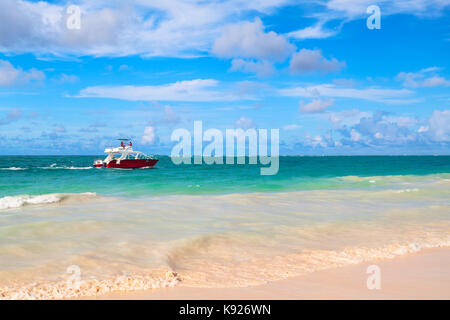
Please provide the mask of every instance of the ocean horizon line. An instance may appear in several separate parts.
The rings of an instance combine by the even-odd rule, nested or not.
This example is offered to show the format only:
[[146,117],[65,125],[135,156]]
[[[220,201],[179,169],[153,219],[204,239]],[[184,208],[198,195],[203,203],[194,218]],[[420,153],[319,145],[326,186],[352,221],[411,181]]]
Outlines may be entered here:
[[[293,155],[289,154],[280,154],[279,157],[427,157],[446,156],[450,156],[450,153],[446,154],[354,154],[350,155],[346,154],[321,155],[317,154],[297,154]],[[104,154],[5,154],[1,155],[0,153],[0,157],[29,156],[55,157],[60,156],[83,156],[90,157],[88,156],[97,157],[104,156]],[[166,154],[153,154],[156,156],[171,157],[170,155]],[[193,154],[191,157],[198,156]],[[244,157],[242,156],[232,156],[235,157]],[[248,158],[247,154],[245,157]]]

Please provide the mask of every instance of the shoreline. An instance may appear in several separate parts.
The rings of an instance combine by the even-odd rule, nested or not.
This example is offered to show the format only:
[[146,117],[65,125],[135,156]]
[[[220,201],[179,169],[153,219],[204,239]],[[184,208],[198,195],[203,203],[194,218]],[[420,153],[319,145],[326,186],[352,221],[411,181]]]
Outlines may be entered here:
[[[116,300],[120,299],[157,300],[232,300],[283,299],[289,300],[306,299],[433,299],[450,299],[450,248],[432,248],[387,260],[377,260],[349,266],[334,268],[255,286],[231,288],[206,288],[188,287],[181,284],[173,288],[127,292],[115,292],[105,295],[80,297],[79,299],[93,299],[98,300],[109,299]],[[369,275],[366,268],[371,265],[379,266],[381,273],[381,289],[368,290],[366,283]]]

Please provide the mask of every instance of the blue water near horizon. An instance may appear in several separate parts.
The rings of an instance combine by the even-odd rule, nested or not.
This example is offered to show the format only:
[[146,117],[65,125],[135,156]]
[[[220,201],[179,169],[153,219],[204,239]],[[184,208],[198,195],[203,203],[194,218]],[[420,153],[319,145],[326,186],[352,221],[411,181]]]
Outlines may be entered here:
[[271,176],[260,176],[261,165],[237,165],[205,165],[174,165],[169,156],[159,156],[159,161],[154,168],[148,169],[124,170],[119,169],[91,168],[93,161],[98,156],[0,156],[0,197],[28,194],[35,195],[54,193],[73,193],[94,192],[101,195],[127,196],[151,196],[185,194],[218,194],[260,192],[277,192],[328,189],[353,189],[383,186],[382,180],[375,185],[368,179],[346,179],[345,177],[407,176],[422,176],[434,174],[443,174],[446,178],[450,171],[450,156],[280,156],[279,173]]

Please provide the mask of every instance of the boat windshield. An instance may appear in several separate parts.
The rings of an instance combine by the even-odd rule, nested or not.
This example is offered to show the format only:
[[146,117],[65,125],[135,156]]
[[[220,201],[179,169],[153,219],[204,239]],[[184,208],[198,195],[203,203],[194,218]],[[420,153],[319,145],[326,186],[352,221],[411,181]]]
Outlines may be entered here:
[[147,159],[148,157],[146,155],[142,154],[138,154],[136,158],[137,159]]
[[[139,159],[148,159],[149,157],[144,154],[140,153],[138,154],[128,154],[124,159],[128,160]],[[120,154],[115,154],[113,157],[113,159],[117,160],[118,159],[123,155]]]

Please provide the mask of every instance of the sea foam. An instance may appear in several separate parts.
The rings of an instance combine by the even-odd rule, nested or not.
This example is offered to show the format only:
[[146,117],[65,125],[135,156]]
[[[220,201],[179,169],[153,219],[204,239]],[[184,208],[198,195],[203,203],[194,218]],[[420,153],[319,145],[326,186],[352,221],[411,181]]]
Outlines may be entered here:
[[80,194],[72,193],[56,193],[40,195],[28,195],[6,196],[0,199],[0,210],[8,209],[13,208],[18,208],[26,205],[45,204],[56,203],[61,201],[70,197],[85,196],[94,196],[97,194],[88,192],[86,193],[78,193]]
[[58,169],[75,170],[84,170],[93,169],[93,167],[92,166],[84,167],[66,166],[56,166],[56,164],[53,164],[47,167],[39,167],[39,169]]
[[181,277],[175,272],[169,270],[163,274],[157,274],[162,272],[151,274],[145,274],[123,275],[101,279],[93,279],[81,280],[76,287],[66,280],[38,283],[33,283],[28,285],[16,287],[0,287],[0,300],[12,300],[61,299],[88,296],[104,295],[113,292],[144,290],[172,287],[176,286],[181,280]]

